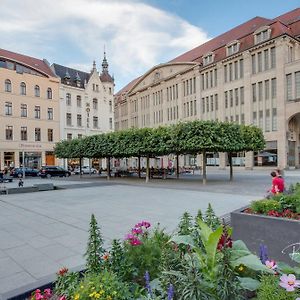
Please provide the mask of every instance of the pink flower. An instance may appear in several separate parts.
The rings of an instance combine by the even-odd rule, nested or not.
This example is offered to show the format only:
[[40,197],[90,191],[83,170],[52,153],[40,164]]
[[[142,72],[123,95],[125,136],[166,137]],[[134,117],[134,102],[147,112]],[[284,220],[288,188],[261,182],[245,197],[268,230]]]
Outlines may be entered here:
[[295,275],[291,274],[288,275],[284,274],[280,277],[280,281],[279,285],[284,288],[287,290],[285,291],[294,291],[296,287],[300,287],[300,280],[296,280],[296,279]]
[[265,264],[267,268],[271,269],[272,270],[276,269],[277,267],[276,262],[273,260],[266,260]]
[[133,234],[128,234],[125,236],[125,240],[131,240],[135,238]]
[[132,229],[132,234],[136,234],[137,235],[143,233],[143,230],[140,228],[136,227]]
[[142,244],[142,242],[137,238],[135,238],[131,240],[130,243],[132,246],[137,246]]
[[38,293],[36,293],[35,296],[35,300],[45,299],[44,298],[44,296],[42,294]]
[[61,296],[60,295],[59,300],[66,300],[66,299],[65,295]]
[[145,228],[149,228],[151,225],[149,222],[145,221],[142,222],[142,223]]

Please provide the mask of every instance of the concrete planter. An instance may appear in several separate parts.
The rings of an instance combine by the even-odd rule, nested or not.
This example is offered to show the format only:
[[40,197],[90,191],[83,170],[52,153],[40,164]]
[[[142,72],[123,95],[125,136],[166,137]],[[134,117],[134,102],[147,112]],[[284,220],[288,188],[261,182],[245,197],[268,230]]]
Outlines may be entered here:
[[244,207],[231,213],[231,225],[233,228],[233,240],[243,240],[249,249],[259,255],[259,248],[260,244],[267,245],[268,249],[269,258],[285,262],[292,265],[292,261],[289,257],[289,253],[293,251],[291,246],[286,251],[282,252],[286,247],[295,243],[300,243],[300,221],[266,216],[262,215],[256,215],[243,213],[246,207]]

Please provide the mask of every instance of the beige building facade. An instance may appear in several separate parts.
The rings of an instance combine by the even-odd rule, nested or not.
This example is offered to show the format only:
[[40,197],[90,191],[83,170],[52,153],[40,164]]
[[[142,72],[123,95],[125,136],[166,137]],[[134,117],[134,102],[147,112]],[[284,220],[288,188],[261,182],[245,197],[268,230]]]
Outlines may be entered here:
[[[134,127],[153,127],[191,120],[217,120],[227,122],[235,122],[241,124],[255,125],[261,128],[266,140],[266,149],[260,153],[236,153],[234,160],[236,165],[241,165],[251,168],[255,165],[273,165],[281,168],[294,167],[300,167],[300,7],[272,20],[259,17],[254,18],[196,48],[189,51],[166,63],[155,66],[142,76],[134,80],[115,95],[115,129],[119,130]],[[208,164],[226,167],[226,155],[221,153],[210,153],[207,158]],[[200,165],[201,159],[195,157],[187,156],[181,158],[181,165]],[[164,162],[165,167],[169,162]]]
[[[54,63],[51,67],[53,71],[60,80],[59,99],[60,97],[60,133],[61,139],[65,139],[69,140],[86,136],[114,131],[114,109],[113,104],[114,84],[114,80],[108,71],[108,64],[105,52],[102,64],[102,71],[98,72],[95,61],[90,73],[84,72]],[[104,167],[99,160],[91,161],[85,158],[82,162],[84,166],[93,166],[97,168]],[[70,166],[75,167],[79,165],[79,160],[61,160],[60,164],[65,167]]]
[[39,168],[43,165],[53,165],[57,162],[53,153],[53,149],[56,142],[60,140],[59,123],[60,118],[59,107],[59,81],[53,73],[46,61],[0,49],[0,118],[2,126],[0,128],[0,169],[23,166]]

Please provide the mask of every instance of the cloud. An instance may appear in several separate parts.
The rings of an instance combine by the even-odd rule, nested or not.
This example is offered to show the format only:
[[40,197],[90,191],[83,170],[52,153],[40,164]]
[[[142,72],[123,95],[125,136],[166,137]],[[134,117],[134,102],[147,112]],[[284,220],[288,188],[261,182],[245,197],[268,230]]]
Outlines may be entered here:
[[103,51],[103,46],[106,46],[111,71],[115,75],[117,86],[121,87],[156,64],[170,60],[176,56],[208,40],[207,34],[202,30],[175,15],[138,1],[130,0],[109,1],[101,0],[63,0],[59,1],[47,0],[1,0],[0,21],[1,48],[39,57],[44,57],[53,62],[75,66],[81,66],[86,70],[90,70],[93,59],[97,59],[99,64]]

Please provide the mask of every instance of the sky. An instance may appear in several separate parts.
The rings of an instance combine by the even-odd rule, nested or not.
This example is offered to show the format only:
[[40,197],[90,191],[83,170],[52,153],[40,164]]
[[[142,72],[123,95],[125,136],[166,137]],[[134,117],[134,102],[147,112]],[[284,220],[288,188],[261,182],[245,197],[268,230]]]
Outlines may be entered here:
[[183,53],[256,16],[268,18],[273,18],[300,6],[300,0],[215,0],[211,1],[195,0],[62,0],[58,1],[48,0],[0,0],[0,48],[43,59],[47,59],[51,64],[56,63],[88,72],[92,69],[93,59],[97,64],[98,70],[101,70],[104,48],[109,64],[109,70],[115,79],[115,93],[132,80],[146,72],[154,66],[168,61]]

